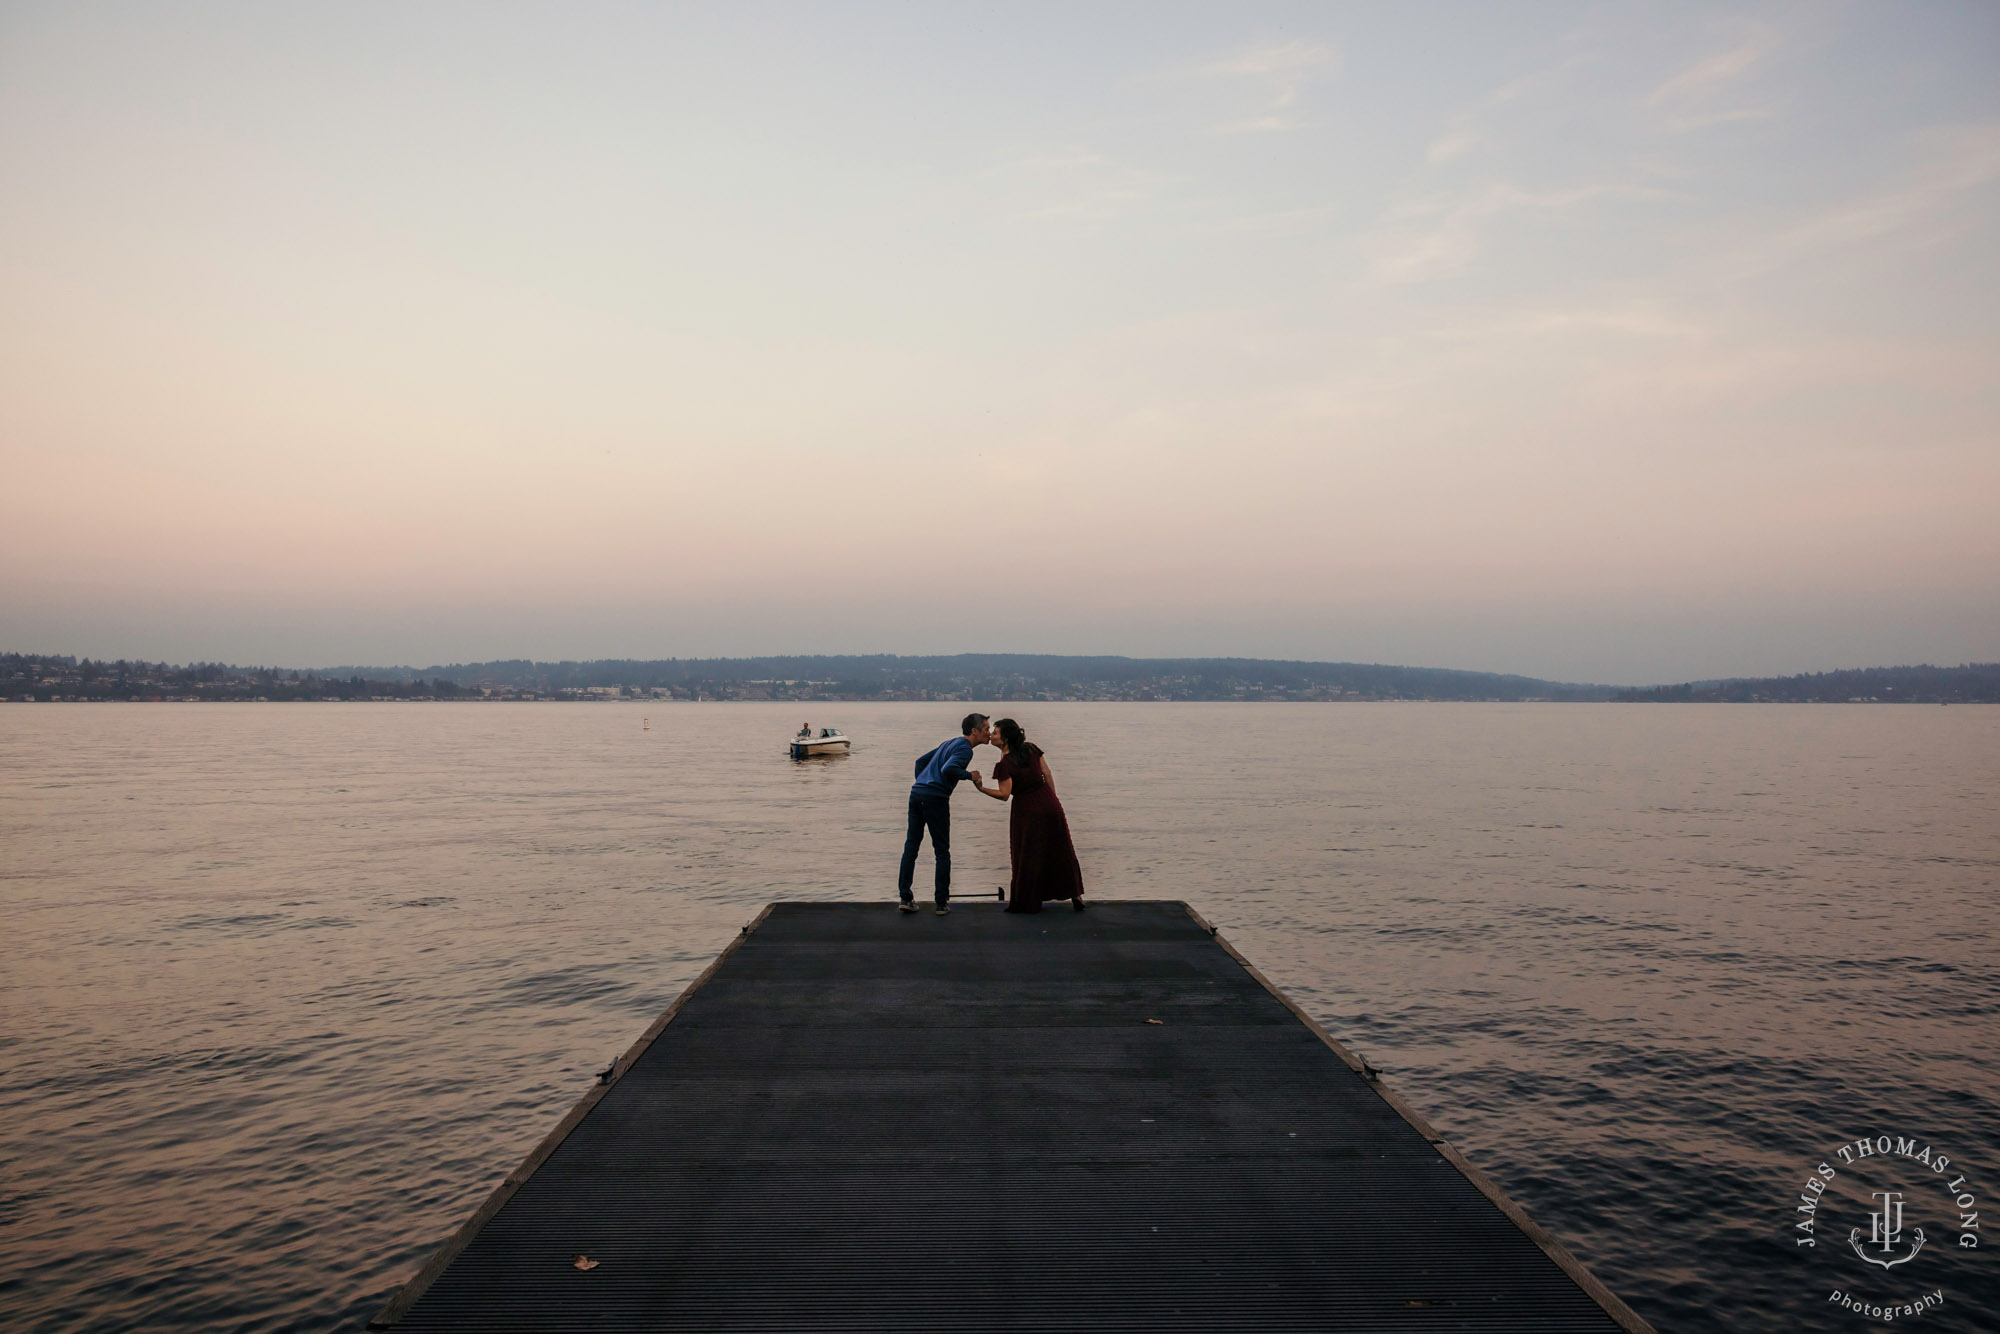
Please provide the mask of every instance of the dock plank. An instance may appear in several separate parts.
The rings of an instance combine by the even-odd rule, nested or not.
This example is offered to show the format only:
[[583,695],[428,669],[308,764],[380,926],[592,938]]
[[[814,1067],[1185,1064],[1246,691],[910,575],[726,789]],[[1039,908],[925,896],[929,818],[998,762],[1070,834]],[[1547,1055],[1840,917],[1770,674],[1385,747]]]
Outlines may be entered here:
[[1202,1330],[1645,1331],[1647,1327],[1181,903],[1104,901],[1085,914],[1006,915],[987,902],[905,918],[884,904],[775,903],[674,1007],[370,1326],[422,1330]]

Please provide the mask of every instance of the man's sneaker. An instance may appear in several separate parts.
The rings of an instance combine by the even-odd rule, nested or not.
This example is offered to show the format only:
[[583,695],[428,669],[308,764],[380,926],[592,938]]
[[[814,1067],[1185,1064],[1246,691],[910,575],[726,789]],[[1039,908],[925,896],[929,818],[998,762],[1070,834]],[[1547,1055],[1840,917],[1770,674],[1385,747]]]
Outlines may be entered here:
[[942,904],[938,904],[934,909],[935,915],[941,916],[948,915],[951,911],[948,905]]
[[900,911],[906,913],[916,913],[917,907],[913,900],[906,899],[900,901],[899,906]]

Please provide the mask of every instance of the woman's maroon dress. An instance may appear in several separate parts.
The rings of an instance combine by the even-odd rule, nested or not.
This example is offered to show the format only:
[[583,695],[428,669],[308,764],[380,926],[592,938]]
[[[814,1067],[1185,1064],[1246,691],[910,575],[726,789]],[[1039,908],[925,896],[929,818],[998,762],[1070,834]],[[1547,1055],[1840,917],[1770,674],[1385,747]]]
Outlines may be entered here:
[[1041,749],[1031,743],[1003,757],[994,770],[995,782],[1012,779],[1010,820],[1011,884],[1007,912],[1038,913],[1045,901],[1077,898],[1083,893],[1082,877],[1065,813],[1056,793],[1042,777]]

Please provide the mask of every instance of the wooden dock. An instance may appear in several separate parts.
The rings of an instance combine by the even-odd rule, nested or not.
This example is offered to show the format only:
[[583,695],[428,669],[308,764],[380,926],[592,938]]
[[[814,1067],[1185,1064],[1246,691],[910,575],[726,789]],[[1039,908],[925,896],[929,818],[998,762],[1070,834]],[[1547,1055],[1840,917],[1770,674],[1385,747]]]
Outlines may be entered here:
[[766,908],[370,1324],[373,1329],[593,1331],[1206,1330],[1649,1331],[1637,1317],[1180,902],[1103,901],[1084,914],[1005,915],[990,901],[904,917],[887,904],[781,903]]

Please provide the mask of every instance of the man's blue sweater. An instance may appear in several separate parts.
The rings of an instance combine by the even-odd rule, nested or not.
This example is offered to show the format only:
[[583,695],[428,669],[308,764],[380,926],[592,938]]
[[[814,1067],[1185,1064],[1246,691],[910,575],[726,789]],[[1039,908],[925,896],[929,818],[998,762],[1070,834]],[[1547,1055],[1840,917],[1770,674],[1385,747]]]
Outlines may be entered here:
[[973,747],[968,739],[962,736],[945,742],[916,761],[913,795],[943,796],[948,798],[959,781],[967,777],[967,767],[972,759]]

